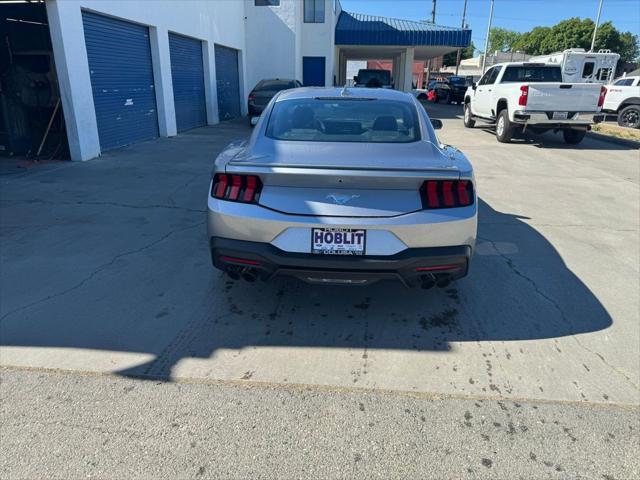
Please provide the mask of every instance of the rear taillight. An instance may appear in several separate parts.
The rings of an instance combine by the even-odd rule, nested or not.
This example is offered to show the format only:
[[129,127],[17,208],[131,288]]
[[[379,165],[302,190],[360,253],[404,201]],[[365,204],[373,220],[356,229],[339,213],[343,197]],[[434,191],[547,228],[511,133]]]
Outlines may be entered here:
[[607,91],[606,87],[602,86],[601,88],[597,106],[601,108],[604,104],[605,99]]
[[456,181],[450,180],[430,180],[424,182],[420,190],[423,208],[430,209],[451,208],[468,206],[474,204],[474,196],[473,185],[471,181],[463,180]]
[[219,174],[215,174],[213,181],[211,194],[214,198],[238,202],[249,203],[257,203],[262,187],[262,183],[258,177],[253,175]]
[[254,94],[250,94],[248,97],[248,101],[250,102],[254,102],[255,99],[255,95]]
[[522,85],[524,86],[520,86],[520,96],[518,101],[518,105],[521,106],[526,106],[527,104],[529,87]]

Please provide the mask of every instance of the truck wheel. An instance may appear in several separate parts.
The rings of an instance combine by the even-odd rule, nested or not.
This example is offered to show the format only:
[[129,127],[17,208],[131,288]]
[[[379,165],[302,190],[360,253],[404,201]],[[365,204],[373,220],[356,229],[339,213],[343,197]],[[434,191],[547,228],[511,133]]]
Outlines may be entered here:
[[475,121],[473,118],[471,111],[470,104],[466,103],[464,107],[464,126],[467,128],[473,128],[475,125]]
[[640,128],[640,105],[630,105],[620,110],[618,117],[618,125],[625,127],[632,128]]
[[563,132],[564,141],[568,144],[574,145],[580,143],[584,138],[586,134],[586,130],[572,129],[564,129]]
[[509,143],[512,137],[513,132],[513,128],[509,119],[507,109],[503,109],[499,114],[497,119],[496,126],[496,137],[499,142],[504,143]]

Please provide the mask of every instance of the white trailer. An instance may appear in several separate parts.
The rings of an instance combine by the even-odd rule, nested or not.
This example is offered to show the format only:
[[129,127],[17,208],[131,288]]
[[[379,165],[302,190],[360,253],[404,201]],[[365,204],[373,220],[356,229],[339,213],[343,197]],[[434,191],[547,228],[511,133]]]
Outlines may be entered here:
[[588,52],[583,49],[576,48],[550,54],[531,57],[528,61],[533,62],[560,64],[564,82],[575,83],[593,83],[608,84],[614,79],[616,67],[620,55],[609,50],[600,50],[597,52]]

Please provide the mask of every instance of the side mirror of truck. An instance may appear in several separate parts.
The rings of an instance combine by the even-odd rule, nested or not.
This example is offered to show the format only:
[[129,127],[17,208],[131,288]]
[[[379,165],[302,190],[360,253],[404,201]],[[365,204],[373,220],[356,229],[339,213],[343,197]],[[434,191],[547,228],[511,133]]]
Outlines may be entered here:
[[442,128],[443,126],[443,124],[441,120],[437,119],[430,119],[432,126],[435,130],[438,130]]
[[477,85],[475,82],[471,84],[471,88],[475,91],[477,87]]

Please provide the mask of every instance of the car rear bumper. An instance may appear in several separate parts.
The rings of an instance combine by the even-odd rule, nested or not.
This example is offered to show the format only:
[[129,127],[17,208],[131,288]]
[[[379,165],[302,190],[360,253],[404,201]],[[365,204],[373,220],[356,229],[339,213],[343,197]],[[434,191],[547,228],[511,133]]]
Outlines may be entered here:
[[249,116],[260,116],[266,107],[266,105],[262,106],[261,105],[249,104],[248,107],[248,112]]
[[208,201],[208,238],[215,237],[270,244],[284,251],[294,253],[311,253],[311,232],[313,228],[334,228],[363,229],[367,231],[367,254],[384,256],[399,253],[407,249],[467,245],[474,247],[477,233],[477,201],[472,205],[466,207],[434,210],[423,210],[392,217],[371,218],[367,217],[334,217],[295,215],[272,210],[259,205],[219,200],[209,196]]
[[451,281],[467,276],[472,252],[471,246],[465,245],[444,247],[412,248],[390,256],[343,256],[285,252],[270,244],[213,237],[209,239],[213,265],[222,270],[241,275],[268,280],[278,276],[294,277],[312,284],[366,285],[382,280],[397,280],[408,286],[420,286],[429,287],[434,285],[445,286]]
[[585,128],[594,123],[594,116],[600,112],[569,112],[568,119],[553,119],[553,112],[539,111],[514,111],[512,122],[527,125],[540,125],[549,128],[581,127]]

